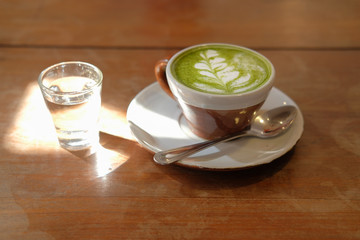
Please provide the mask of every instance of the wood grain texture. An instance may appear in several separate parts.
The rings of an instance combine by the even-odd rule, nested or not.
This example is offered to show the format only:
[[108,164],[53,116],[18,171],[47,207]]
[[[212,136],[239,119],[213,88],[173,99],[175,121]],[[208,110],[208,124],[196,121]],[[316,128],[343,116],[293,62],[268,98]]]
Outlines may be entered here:
[[340,48],[359,47],[360,37],[359,1],[355,0],[338,1],[334,0],[306,1],[299,0],[291,1],[277,0],[273,1],[201,0],[168,1],[130,0],[119,1],[115,0],[100,1],[88,0],[75,1],[67,0],[53,0],[49,1],[35,0],[30,2],[21,0],[6,0],[0,2],[0,43],[7,45],[99,47],[182,47],[204,42],[228,42],[255,48],[325,48],[336,47]]
[[[0,239],[52,240],[65,239],[313,239],[360,239],[360,100],[359,1],[353,1],[135,1],[25,1],[16,0],[0,2],[0,188]],[[174,53],[183,46],[208,41],[229,42],[255,48],[270,59],[276,68],[275,86],[287,94],[299,105],[305,120],[304,134],[293,150],[269,164],[249,169],[231,172],[214,172],[198,171],[175,166],[159,166],[152,161],[152,153],[140,146],[131,135],[126,120],[127,107],[136,94],[155,81],[154,66],[158,60]],[[93,63],[104,72],[100,140],[102,147],[97,154],[69,152],[59,147],[53,126],[36,82],[40,71],[50,65],[66,60],[79,60]]]
[[[299,104],[305,119],[305,131],[297,146],[292,151],[270,164],[251,169],[230,173],[202,172],[171,166],[159,166],[152,162],[152,154],[138,145],[124,129],[127,105],[136,94],[155,80],[152,69],[156,60],[172,52],[165,50],[69,50],[27,49],[2,49],[2,66],[10,66],[1,69],[1,103],[4,107],[1,116],[1,133],[2,145],[0,167],[1,171],[0,206],[3,237],[38,239],[39,235],[44,239],[170,239],[237,239],[241,238],[252,239],[322,239],[337,238],[350,239],[359,237],[360,206],[359,151],[355,146],[359,141],[358,129],[359,123],[359,69],[355,60],[360,56],[360,52],[324,51],[262,51],[277,67],[277,80],[275,86],[287,93]],[[37,117],[45,112],[41,99],[33,96],[40,93],[28,89],[35,80],[40,69],[54,61],[65,59],[73,55],[97,65],[104,71],[103,114],[102,122],[111,125],[104,125],[101,140],[104,152],[94,157],[79,157],[59,148],[54,135],[46,141],[33,135],[34,131],[44,137],[53,127]],[[110,162],[104,175],[100,176],[99,162]],[[26,113],[28,107],[37,115]],[[36,102],[24,101],[24,97],[30,98]],[[351,69],[344,77],[344,68]],[[22,66],[20,70],[14,70],[18,64]],[[11,82],[14,87],[7,86],[6,82]],[[39,129],[29,131],[29,126]],[[29,56],[37,61],[28,61]]]

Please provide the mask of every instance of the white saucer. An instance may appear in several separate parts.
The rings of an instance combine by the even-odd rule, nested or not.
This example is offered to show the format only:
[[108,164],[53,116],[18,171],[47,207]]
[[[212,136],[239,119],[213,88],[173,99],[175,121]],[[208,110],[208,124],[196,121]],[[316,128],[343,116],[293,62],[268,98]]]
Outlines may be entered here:
[[[179,165],[187,167],[212,170],[232,170],[250,167],[268,163],[285,154],[294,146],[302,135],[304,122],[302,114],[299,108],[294,101],[278,89],[273,88],[268,97],[261,110],[266,110],[284,105],[293,105],[298,109],[298,113],[292,127],[285,133],[277,137],[269,139],[261,139],[252,137],[244,138],[216,145],[194,155],[177,163]],[[143,89],[133,100],[128,107],[127,114],[127,120],[133,124],[131,130],[134,136],[141,145],[154,152],[170,149],[202,141],[204,140],[196,136],[188,129],[186,124],[182,117],[182,113],[176,102],[167,95],[156,82]]]

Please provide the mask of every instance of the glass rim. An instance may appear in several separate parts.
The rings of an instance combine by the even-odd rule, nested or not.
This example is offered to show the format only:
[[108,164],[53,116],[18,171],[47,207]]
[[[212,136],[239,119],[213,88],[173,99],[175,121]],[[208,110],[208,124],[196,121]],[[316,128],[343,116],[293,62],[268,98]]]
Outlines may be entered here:
[[[101,70],[99,68],[92,64],[86,62],[80,61],[64,61],[66,62],[62,62],[54,64],[46,68],[42,71],[41,72],[38,78],[38,83],[41,89],[45,90],[49,93],[55,94],[58,95],[81,94],[87,93],[92,91],[95,88],[101,86],[103,79],[103,74]],[[63,92],[54,90],[44,85],[42,80],[46,73],[47,73],[54,68],[64,65],[77,65],[75,64],[81,65],[85,65],[93,69],[99,76],[99,81],[96,81],[96,84],[95,84],[88,89],[79,91],[67,91]]]

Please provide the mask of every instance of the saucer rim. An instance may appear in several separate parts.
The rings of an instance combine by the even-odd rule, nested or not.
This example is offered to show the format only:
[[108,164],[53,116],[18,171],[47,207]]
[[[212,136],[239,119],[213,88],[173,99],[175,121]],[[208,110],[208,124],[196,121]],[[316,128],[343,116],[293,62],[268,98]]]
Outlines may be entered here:
[[[275,87],[270,91],[275,91],[273,98],[275,97],[280,98],[287,98],[291,101],[291,105],[293,105],[297,108],[298,112],[297,117],[298,124],[298,128],[295,133],[298,135],[294,139],[292,144],[286,144],[286,148],[265,158],[255,158],[259,160],[263,160],[263,162],[254,162],[254,164],[249,163],[245,166],[241,166],[235,167],[234,166],[212,167],[203,166],[198,164],[190,164],[186,162],[180,161],[174,164],[179,166],[193,169],[215,171],[231,171],[250,168],[270,163],[291,151],[299,141],[303,133],[304,127],[304,121],[302,113],[296,102],[283,92]],[[132,122],[133,120],[132,111],[134,107],[136,107],[137,101],[140,97],[148,92],[153,91],[162,91],[158,83],[154,82],[146,87],[135,96],[130,103],[127,110],[127,121]],[[151,152],[155,153],[157,151],[165,150],[155,146],[144,144],[140,136],[139,136],[131,129],[130,129],[133,136],[140,145],[145,148]],[[289,140],[293,140],[291,136],[289,136]],[[170,101],[170,98],[166,98],[166,100]],[[220,158],[214,158],[215,161]],[[162,98],[162,95],[157,97]],[[188,139],[191,140],[190,136]],[[178,117],[182,115],[179,113],[180,114]],[[271,139],[268,139],[269,142]],[[159,89],[152,89],[157,88]]]

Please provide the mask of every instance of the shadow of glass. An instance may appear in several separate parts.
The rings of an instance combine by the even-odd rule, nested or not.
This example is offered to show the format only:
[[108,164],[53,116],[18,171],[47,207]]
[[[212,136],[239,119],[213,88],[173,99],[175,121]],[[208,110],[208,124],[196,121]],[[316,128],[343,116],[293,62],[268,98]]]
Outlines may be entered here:
[[134,142],[132,141],[115,136],[102,132],[100,132],[100,142],[96,145],[86,149],[76,151],[68,150],[67,151],[81,159],[82,159],[92,167],[96,177],[101,177],[105,176],[119,168],[131,157],[124,151],[122,146],[126,146],[126,144]]

